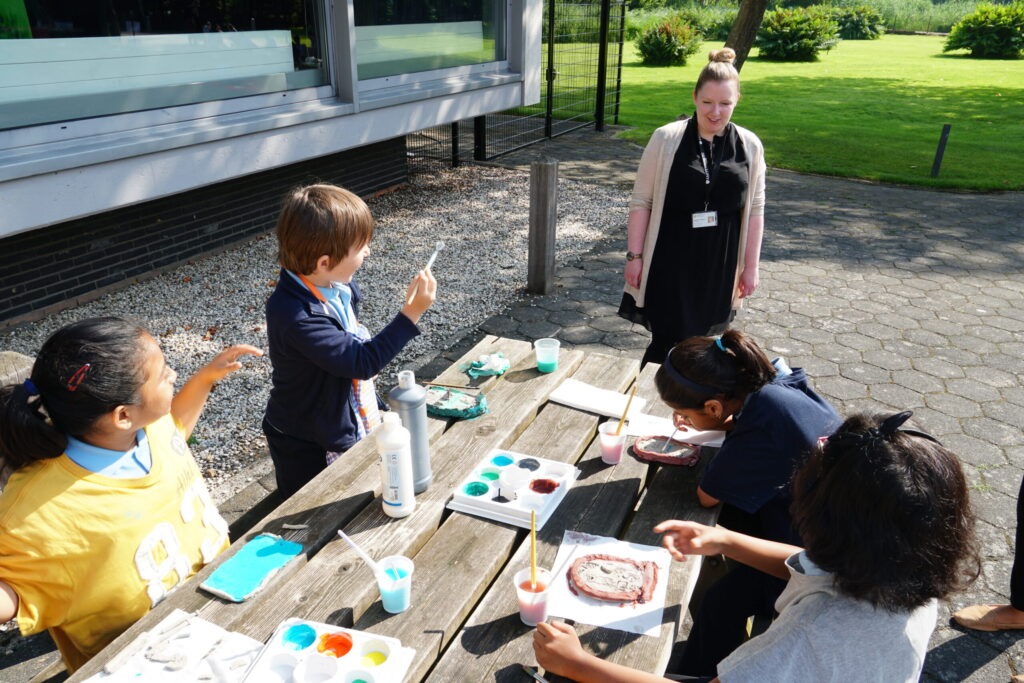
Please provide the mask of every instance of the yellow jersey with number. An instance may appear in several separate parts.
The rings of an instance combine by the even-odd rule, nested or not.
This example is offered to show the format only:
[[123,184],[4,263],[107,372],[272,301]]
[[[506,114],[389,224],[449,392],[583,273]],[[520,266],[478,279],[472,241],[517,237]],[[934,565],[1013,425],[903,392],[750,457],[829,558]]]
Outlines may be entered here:
[[10,584],[20,599],[16,621],[25,636],[48,628],[72,673],[229,545],[227,526],[212,501],[179,426],[169,414],[145,429],[152,454],[152,469],[145,477],[126,479],[104,477],[78,466],[65,455],[32,463],[14,473],[0,496],[0,579]]

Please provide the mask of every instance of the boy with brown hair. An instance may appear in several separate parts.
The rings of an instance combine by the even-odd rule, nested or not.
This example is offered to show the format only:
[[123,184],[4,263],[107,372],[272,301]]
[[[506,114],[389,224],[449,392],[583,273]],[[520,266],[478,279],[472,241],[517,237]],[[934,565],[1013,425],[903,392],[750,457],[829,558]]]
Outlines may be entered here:
[[436,282],[429,269],[418,272],[408,287],[402,309],[382,331],[373,337],[357,319],[361,291],[352,278],[368,254],[375,224],[366,204],[356,195],[335,185],[319,184],[294,189],[286,196],[276,227],[281,268],[277,286],[266,305],[269,354],[273,367],[271,392],[262,426],[275,468],[278,490],[288,498],[380,423],[378,400],[372,378],[400,352],[404,345],[420,333],[416,323],[436,298]]

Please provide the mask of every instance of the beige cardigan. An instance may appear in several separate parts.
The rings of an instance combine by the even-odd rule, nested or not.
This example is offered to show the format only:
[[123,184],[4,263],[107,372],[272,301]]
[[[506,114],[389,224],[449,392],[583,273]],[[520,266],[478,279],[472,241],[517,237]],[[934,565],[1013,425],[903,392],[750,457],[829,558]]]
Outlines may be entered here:
[[[629,210],[646,209],[651,211],[644,241],[643,254],[648,255],[653,254],[661,223],[664,200],[672,164],[689,120],[671,122],[656,130],[645,149],[637,173],[633,191],[629,204]],[[762,143],[753,132],[736,125],[737,131],[750,157],[749,186],[741,220],[738,247],[737,270],[734,276],[733,299],[733,308],[738,308],[741,302],[739,295],[739,278],[744,264],[748,227],[750,217],[763,215],[765,200],[765,174],[766,168]],[[637,307],[643,308],[650,265],[653,259],[644,257],[640,287],[625,286],[624,291],[634,297]]]

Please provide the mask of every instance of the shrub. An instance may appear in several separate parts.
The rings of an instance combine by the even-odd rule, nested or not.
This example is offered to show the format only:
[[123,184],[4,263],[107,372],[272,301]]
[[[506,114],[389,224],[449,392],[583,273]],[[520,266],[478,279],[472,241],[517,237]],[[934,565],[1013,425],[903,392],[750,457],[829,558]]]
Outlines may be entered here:
[[703,35],[705,40],[724,42],[727,38],[730,29],[735,20],[738,10],[734,8],[718,7],[704,7],[692,6],[679,11],[678,15],[682,22],[696,29]]
[[636,49],[640,53],[643,63],[647,65],[684,65],[688,57],[693,55],[700,49],[703,38],[700,32],[685,24],[676,16],[657,23],[644,31],[636,43]]
[[971,56],[977,58],[1010,59],[1019,58],[1024,47],[1024,2],[1016,2],[1009,5],[979,4],[974,12],[966,16],[954,25],[943,48],[944,52],[960,49],[970,50]]
[[866,5],[852,7],[832,7],[832,16],[838,25],[840,38],[847,40],[871,40],[880,38],[885,31],[885,27],[882,15],[877,9]]
[[823,50],[827,51],[838,42],[838,27],[828,11],[818,7],[779,9],[766,13],[755,42],[760,49],[759,57],[771,60],[784,61],[814,61],[818,59],[818,53]]

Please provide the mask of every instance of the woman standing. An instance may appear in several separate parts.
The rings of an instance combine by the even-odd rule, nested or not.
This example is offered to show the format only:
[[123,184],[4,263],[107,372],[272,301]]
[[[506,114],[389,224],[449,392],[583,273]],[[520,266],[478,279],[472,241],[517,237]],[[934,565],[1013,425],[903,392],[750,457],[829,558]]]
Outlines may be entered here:
[[729,326],[740,300],[756,291],[763,226],[765,163],[762,142],[750,131],[729,122],[740,96],[738,71],[733,67],[734,50],[726,48],[710,52],[709,62],[700,73],[693,94],[695,113],[690,119],[673,122],[656,130],[647,146],[639,166],[630,205],[625,273],[625,291],[618,315],[649,328],[653,336],[642,362],[661,362],[674,344],[688,337],[718,334]]

